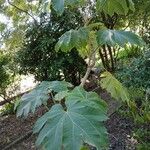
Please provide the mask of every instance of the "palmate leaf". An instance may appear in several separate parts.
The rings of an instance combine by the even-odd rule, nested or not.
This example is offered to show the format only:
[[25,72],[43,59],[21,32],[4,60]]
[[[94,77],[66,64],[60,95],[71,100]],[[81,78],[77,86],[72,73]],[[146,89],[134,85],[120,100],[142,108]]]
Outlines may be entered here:
[[66,52],[71,51],[71,49],[75,48],[80,49],[85,48],[87,44],[89,35],[88,29],[86,28],[81,28],[77,30],[71,30],[62,35],[59,40],[55,47],[56,51],[60,51],[59,50]]
[[59,14],[62,14],[64,10],[64,4],[65,0],[51,0],[52,6],[55,11]]
[[132,0],[97,0],[97,5],[96,3],[97,7],[97,10],[101,12],[103,12],[110,15],[111,16],[115,13],[122,15],[126,15],[129,11],[130,10],[134,11],[134,4]]
[[79,86],[80,87],[75,87],[73,91],[72,89],[72,92],[69,94],[68,95],[66,98],[66,100],[74,101],[77,100],[82,102],[86,101],[87,102],[83,105],[87,105],[88,107],[92,107],[94,109],[100,109],[101,112],[102,110],[102,114],[107,112],[107,106],[106,102],[101,99],[100,99],[99,95],[98,95],[94,92],[86,92],[83,88]]
[[42,83],[37,86],[37,87],[27,94],[26,94],[22,96],[20,104],[17,109],[17,116],[22,116],[27,117],[27,116],[29,113],[30,112],[34,113],[37,107],[41,106],[42,104],[46,105],[48,99],[50,98],[48,94],[53,91],[57,93],[61,91],[65,91],[68,90],[68,87],[72,87],[73,86],[69,83],[64,81],[54,81],[50,82],[46,81],[43,81]]
[[83,5],[85,2],[85,0],[51,0],[51,4],[54,10],[60,15],[64,12],[64,7],[66,6],[70,6]]
[[68,89],[67,91],[62,91],[56,94],[54,98],[55,101],[60,101],[66,97],[69,93]]
[[97,41],[99,45],[102,45],[107,44],[111,46],[119,45],[119,46],[123,47],[128,43],[132,45],[135,45],[142,46],[144,43],[140,37],[133,33],[129,31],[125,31],[113,30],[99,30],[97,33]]
[[74,86],[72,84],[65,81],[50,81],[52,82],[48,82],[48,88],[53,90],[53,91],[57,93],[63,91],[67,91],[69,87],[70,88]]
[[126,88],[115,78],[112,74],[108,72],[104,72],[101,76],[102,78],[100,82],[101,87],[111,94],[112,97],[118,100],[122,100],[123,102],[127,102],[129,105],[130,99],[130,97],[128,92]]
[[[88,102],[94,100],[96,101],[98,100],[96,96],[92,93],[88,95],[90,98],[89,100],[86,93],[83,89],[79,88],[76,88],[74,92],[73,90],[68,97],[65,103],[66,109],[64,110],[62,106],[58,104],[54,105],[51,110],[41,117],[36,123],[34,129],[34,133],[40,132],[37,140],[36,143],[39,147],[40,144],[45,150],[61,150],[62,148],[66,150],[80,150],[84,142],[88,143],[94,146],[99,150],[107,146],[107,133],[105,128],[102,123],[103,120],[104,122],[107,118],[106,114],[104,110],[106,110],[106,106],[104,105],[103,104],[103,100],[101,103],[97,103],[97,107],[93,106]],[[78,91],[82,96],[77,95],[76,99],[74,94]],[[74,98],[74,100],[73,100],[69,98]],[[96,100],[94,98],[95,97],[96,99]]]

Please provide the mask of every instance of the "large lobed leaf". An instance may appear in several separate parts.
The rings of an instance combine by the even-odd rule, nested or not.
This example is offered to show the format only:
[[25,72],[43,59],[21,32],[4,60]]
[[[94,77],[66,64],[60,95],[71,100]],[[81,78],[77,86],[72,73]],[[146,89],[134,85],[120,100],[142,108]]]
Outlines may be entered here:
[[85,28],[81,28],[77,30],[73,30],[73,29],[67,32],[61,36],[57,44],[56,45],[55,49],[56,49],[57,52],[59,49],[65,52],[67,52],[74,48],[81,49],[86,47],[88,40],[88,36],[89,38],[88,34],[89,34],[87,29]]
[[53,91],[57,93],[59,92],[68,90],[68,86],[69,87],[73,86],[69,83],[64,81],[54,81],[50,82],[46,81],[43,81],[42,83],[37,86],[37,87],[27,94],[26,94],[22,96],[20,104],[17,110],[17,116],[22,116],[27,117],[27,116],[29,113],[30,112],[34,113],[36,108],[42,105],[43,103],[44,105],[46,104],[48,99],[50,98],[49,93]]
[[54,98],[55,101],[60,101],[64,99],[69,93],[68,89],[67,91],[62,91],[56,94]]
[[110,73],[106,71],[107,72],[104,72],[101,76],[102,78],[100,82],[101,87],[105,89],[110,93],[112,97],[118,100],[121,100],[128,103],[130,102],[130,98],[129,94],[127,90],[114,76]]
[[103,12],[110,15],[111,16],[115,13],[122,15],[126,15],[129,11],[130,10],[134,11],[134,4],[132,0],[97,0],[97,5],[96,3],[97,7],[97,10],[101,12]]
[[107,44],[111,46],[119,45],[119,46],[123,47],[128,43],[133,45],[137,45],[139,46],[143,45],[143,42],[141,38],[135,34],[129,31],[125,31],[113,30],[99,30],[97,33],[97,41],[99,45],[102,45]]
[[[78,87],[70,93],[70,94],[67,98],[66,102],[65,103],[66,108],[64,111],[64,108],[59,104],[54,105],[51,110],[41,117],[36,123],[34,129],[34,133],[40,132],[37,140],[36,143],[39,147],[40,144],[46,150],[61,150],[62,148],[66,150],[80,150],[84,142],[88,143],[94,146],[99,150],[107,146],[107,133],[105,128],[102,123],[103,120],[104,122],[107,118],[106,113],[106,106],[104,102],[99,99],[98,95],[97,95],[93,93],[88,93],[84,91],[85,90],[79,87]],[[101,103],[97,103],[98,99]],[[90,101],[94,101],[91,104]],[[76,97],[74,96],[77,95]],[[95,100],[95,105],[94,103]]]
[[79,86],[79,87],[74,88],[71,93],[67,95],[66,100],[72,101],[76,101],[77,100],[83,102],[83,103],[85,102],[87,103],[83,104],[89,107],[92,107],[94,109],[98,109],[103,112],[102,113],[102,114],[107,112],[107,105],[105,101],[104,103],[104,101],[100,99],[99,95],[98,95],[94,92],[86,92],[83,88]]

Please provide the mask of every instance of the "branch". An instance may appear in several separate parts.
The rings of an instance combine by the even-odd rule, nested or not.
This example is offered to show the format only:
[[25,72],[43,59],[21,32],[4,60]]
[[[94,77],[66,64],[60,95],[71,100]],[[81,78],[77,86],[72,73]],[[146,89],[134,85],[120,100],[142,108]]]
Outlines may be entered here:
[[22,9],[15,5],[10,2],[10,0],[7,0],[8,3],[12,6],[20,11],[24,12],[25,13],[31,17],[34,21],[36,24],[37,22],[37,20],[27,11]]
[[89,25],[91,20],[93,19],[91,18],[89,18],[86,22],[84,26],[88,26]]
[[128,23],[128,25],[122,30],[126,30],[130,25],[131,23],[131,19]]
[[22,96],[30,91],[30,90],[19,94],[16,96],[12,97],[8,99],[6,99],[0,102],[0,106],[2,106],[8,103],[9,103],[18,97]]
[[3,150],[8,150],[14,146],[15,145],[19,143],[25,139],[26,139],[33,135],[33,133],[31,129],[30,131],[29,131],[24,135],[18,138],[14,141],[6,146]]

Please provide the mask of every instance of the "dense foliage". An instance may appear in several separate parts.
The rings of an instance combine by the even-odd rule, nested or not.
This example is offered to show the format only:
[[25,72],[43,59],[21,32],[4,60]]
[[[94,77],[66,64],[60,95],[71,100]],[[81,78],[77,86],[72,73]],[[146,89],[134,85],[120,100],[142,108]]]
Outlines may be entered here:
[[45,13],[41,15],[40,21],[41,22],[37,25],[34,24],[27,29],[23,46],[18,52],[17,55],[17,59],[19,63],[20,67],[20,69],[19,67],[20,73],[25,73],[25,74],[29,73],[33,74],[38,81],[49,80],[61,80],[65,79],[65,80],[70,82],[75,85],[79,84],[82,76],[85,71],[86,65],[85,61],[80,57],[76,49],[72,49],[72,51],[67,53],[60,52],[56,52],[54,47],[60,36],[68,30],[72,28],[75,28],[83,24],[81,18],[80,13],[78,12],[66,10],[63,15],[64,16],[58,17],[56,13],[52,11],[50,15]]
[[150,5],[150,1],[148,0],[134,0],[132,1],[136,4],[135,7],[135,11],[124,18],[123,17],[124,24],[126,19],[128,23],[128,27],[129,27],[133,30],[134,30],[140,34],[140,36],[142,36],[146,43],[149,44],[150,40],[150,35],[149,31],[150,27],[149,20],[150,22],[150,8],[149,10]]
[[4,98],[5,98],[6,94],[6,89],[11,82],[11,73],[9,67],[10,58],[9,57],[7,54],[3,54],[0,50],[0,96]]
[[143,53],[145,54],[141,54],[139,57],[128,60],[127,64],[124,65],[122,69],[121,67],[119,72],[118,70],[118,77],[122,82],[125,86],[130,87],[138,88],[142,88],[146,90],[148,88],[150,88],[150,50],[148,50]]
[[128,55],[124,55],[123,56],[124,52],[122,54],[123,57],[120,57],[120,61],[123,62],[118,72],[116,72],[116,75],[121,82],[126,86],[129,88],[129,92],[132,100],[133,103],[134,101],[134,106],[127,110],[123,110],[123,114],[125,114],[129,117],[131,117],[134,121],[135,127],[133,131],[133,136],[136,140],[137,138],[138,143],[136,148],[139,150],[144,149],[144,150],[149,148],[149,135],[150,135],[149,131],[150,113],[150,53],[149,49],[144,51],[139,50],[139,48],[134,49],[130,47]]

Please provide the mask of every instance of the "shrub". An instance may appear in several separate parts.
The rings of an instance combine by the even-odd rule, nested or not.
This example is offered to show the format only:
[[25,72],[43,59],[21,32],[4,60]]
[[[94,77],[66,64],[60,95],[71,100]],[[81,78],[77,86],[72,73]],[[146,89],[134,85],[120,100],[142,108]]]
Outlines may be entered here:
[[56,52],[54,48],[56,43],[61,35],[71,28],[75,28],[81,25],[82,23],[79,13],[79,12],[75,13],[68,10],[61,17],[57,16],[53,11],[50,16],[50,17],[46,14],[42,14],[41,17],[40,23],[37,25],[31,25],[27,31],[24,43],[24,46],[18,51],[17,56],[17,62],[19,62],[20,68],[19,67],[20,73],[26,74],[29,73],[33,74],[38,81],[49,80],[61,80],[65,79],[65,80],[70,82],[75,85],[78,85],[82,76],[85,71],[86,65],[85,61],[80,57],[76,49],[74,49],[67,53],[61,52]]
[[8,66],[9,62],[9,57],[5,54],[3,54],[0,50],[0,96],[5,97],[6,91],[5,91],[8,86],[11,82],[11,76],[9,72]]
[[118,79],[122,81],[122,83],[128,87],[141,88],[146,89],[150,87],[150,50],[147,50],[145,53],[137,58],[133,58],[130,63],[129,61],[128,64],[122,68],[117,72],[117,75]]
[[127,60],[125,60],[129,62],[118,71],[116,76],[117,76],[119,80],[121,80],[123,84],[129,88],[129,92],[132,100],[134,103],[135,108],[131,108],[129,113],[133,114],[134,120],[137,123],[143,124],[149,122],[150,120],[149,116],[150,114],[150,100],[149,96],[150,80],[150,50],[146,50],[142,55],[137,58],[133,58],[133,60],[129,59],[132,61],[130,62]]
[[141,56],[142,52],[141,48],[140,48],[136,46],[128,46],[128,44],[125,48],[121,49],[119,53],[118,54],[117,60],[118,58],[119,60],[122,59],[126,59],[130,58],[139,57],[140,54]]
[[14,110],[14,103],[9,103],[5,105],[4,105],[0,111],[0,115],[2,116],[10,114],[14,114],[15,113]]
[[0,115],[2,116],[11,114],[15,114],[16,112],[16,110],[20,102],[20,97],[15,98],[13,101],[9,102],[11,103],[6,103],[2,108],[0,111]]

